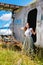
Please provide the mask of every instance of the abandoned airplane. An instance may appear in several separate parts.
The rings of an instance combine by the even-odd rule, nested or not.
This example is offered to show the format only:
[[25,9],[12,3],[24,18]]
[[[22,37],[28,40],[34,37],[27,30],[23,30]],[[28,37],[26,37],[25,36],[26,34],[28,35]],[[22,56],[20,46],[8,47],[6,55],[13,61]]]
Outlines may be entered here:
[[36,34],[37,35],[33,36],[35,46],[42,48],[43,48],[43,1],[42,0],[38,0],[38,2],[33,3],[28,6],[23,7],[17,11],[15,15],[14,26],[14,31],[16,39],[23,42],[24,38],[23,34],[25,33],[19,29],[23,26],[25,26],[26,22],[30,23],[30,25],[33,29],[34,27],[34,32],[36,29]]

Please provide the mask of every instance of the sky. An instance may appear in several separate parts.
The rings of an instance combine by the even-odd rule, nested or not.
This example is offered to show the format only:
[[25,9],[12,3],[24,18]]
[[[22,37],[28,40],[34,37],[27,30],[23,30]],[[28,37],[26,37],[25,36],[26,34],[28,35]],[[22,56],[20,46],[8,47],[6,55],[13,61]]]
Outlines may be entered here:
[[10,24],[12,20],[11,17],[12,17],[12,13],[10,11],[6,11],[2,10],[0,12],[0,28],[3,27],[9,27]]
[[12,34],[12,33],[9,27],[12,22],[12,13],[9,11],[0,10],[0,34],[6,35],[4,34],[10,34],[8,33]]
[[13,4],[17,5],[24,6],[30,3],[31,2],[36,1],[34,0],[0,0],[0,2],[9,4]]

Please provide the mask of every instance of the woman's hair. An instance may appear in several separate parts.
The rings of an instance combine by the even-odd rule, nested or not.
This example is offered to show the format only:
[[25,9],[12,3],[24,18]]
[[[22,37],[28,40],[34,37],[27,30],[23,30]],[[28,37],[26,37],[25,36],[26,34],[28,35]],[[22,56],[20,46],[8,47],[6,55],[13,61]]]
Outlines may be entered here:
[[[27,29],[26,25],[24,28],[24,31],[28,30]],[[28,24],[29,25],[29,23],[25,23]],[[29,26],[29,27],[30,27],[31,26]]]
[[30,29],[30,24],[28,22],[29,27]]

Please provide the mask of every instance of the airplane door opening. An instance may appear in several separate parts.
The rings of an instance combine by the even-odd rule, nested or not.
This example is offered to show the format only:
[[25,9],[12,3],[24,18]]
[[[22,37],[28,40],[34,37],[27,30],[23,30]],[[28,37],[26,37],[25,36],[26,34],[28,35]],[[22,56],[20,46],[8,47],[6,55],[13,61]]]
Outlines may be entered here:
[[[37,9],[36,8],[29,11],[31,12],[28,13],[27,20],[28,24],[29,23],[31,28],[33,28],[34,32],[36,30],[36,26],[37,14]],[[36,42],[37,38],[36,35],[34,35],[32,34],[33,41]]]

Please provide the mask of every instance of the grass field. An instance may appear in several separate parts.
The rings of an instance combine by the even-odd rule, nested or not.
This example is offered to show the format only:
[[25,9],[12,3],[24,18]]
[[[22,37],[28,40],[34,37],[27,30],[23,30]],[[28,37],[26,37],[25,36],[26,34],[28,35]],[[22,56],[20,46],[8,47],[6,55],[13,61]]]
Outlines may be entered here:
[[29,59],[31,58],[23,54],[19,51],[14,51],[6,49],[0,49],[0,65],[43,65],[43,60],[39,60],[37,57],[33,60]]

